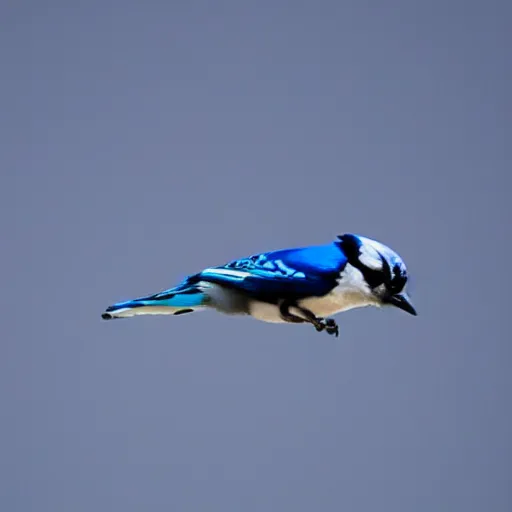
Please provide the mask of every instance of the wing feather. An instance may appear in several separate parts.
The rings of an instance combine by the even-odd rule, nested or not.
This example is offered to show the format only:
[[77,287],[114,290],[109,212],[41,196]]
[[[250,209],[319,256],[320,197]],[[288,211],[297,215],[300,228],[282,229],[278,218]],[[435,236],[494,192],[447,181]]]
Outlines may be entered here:
[[245,292],[260,300],[274,302],[279,299],[287,299],[296,300],[310,296],[322,296],[328,293],[336,286],[339,275],[347,263],[346,258],[337,245],[332,245],[283,250],[257,254],[249,257],[232,261],[222,266],[206,269],[200,273],[200,279],[211,282],[235,288]]

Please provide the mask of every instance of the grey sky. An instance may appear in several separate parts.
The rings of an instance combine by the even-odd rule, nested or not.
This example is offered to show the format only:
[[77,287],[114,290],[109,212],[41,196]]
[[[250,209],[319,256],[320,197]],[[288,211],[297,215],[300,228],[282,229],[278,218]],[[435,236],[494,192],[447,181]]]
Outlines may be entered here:
[[[510,333],[508,327],[510,244],[510,9],[505,2],[408,1],[106,2],[11,1],[1,8],[0,224],[4,239],[2,258],[0,398],[1,404],[0,510],[7,512],[199,511],[503,512],[512,510]],[[259,251],[327,242],[346,231],[381,239],[402,254],[411,272],[417,319],[398,311],[359,310],[338,316],[341,338],[334,339],[303,326],[283,326],[207,313],[174,318],[152,317],[105,323],[99,315],[108,304],[172,286],[186,274]]]

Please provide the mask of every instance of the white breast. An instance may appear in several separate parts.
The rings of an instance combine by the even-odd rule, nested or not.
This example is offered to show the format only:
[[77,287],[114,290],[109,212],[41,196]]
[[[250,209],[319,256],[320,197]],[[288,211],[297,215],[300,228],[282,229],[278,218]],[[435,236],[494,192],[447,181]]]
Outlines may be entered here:
[[[343,272],[338,286],[332,290],[329,294],[323,297],[314,297],[301,300],[298,304],[307,309],[317,316],[325,318],[340,312],[356,308],[368,306],[379,306],[378,302],[371,292],[360,271],[348,264]],[[274,305],[262,302],[252,301],[249,307],[249,311],[252,316],[258,319],[266,322],[279,323],[283,322],[278,307]],[[291,307],[290,312],[298,316],[304,316],[296,309]]]
[[379,306],[378,301],[372,293],[361,272],[357,269],[347,264],[341,276],[338,286],[331,291],[328,295],[319,298],[315,297],[302,300],[300,305],[310,310],[317,316],[324,317],[355,308],[370,306]]
[[302,300],[299,304],[319,317],[327,317],[346,310],[373,305],[377,305],[377,303],[364,294],[358,292],[343,290],[337,288],[325,297],[317,298],[311,298]]
[[284,321],[280,315],[279,308],[275,305],[263,302],[255,301],[251,301],[249,305],[249,314],[255,318],[262,321],[266,322],[277,323],[283,323]]

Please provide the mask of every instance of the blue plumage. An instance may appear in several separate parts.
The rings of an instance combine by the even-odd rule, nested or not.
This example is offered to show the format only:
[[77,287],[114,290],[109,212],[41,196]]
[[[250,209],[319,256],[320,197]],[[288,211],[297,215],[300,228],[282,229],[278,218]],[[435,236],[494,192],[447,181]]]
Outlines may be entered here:
[[337,335],[338,329],[335,321],[324,317],[355,307],[393,305],[412,314],[416,313],[404,291],[407,280],[406,266],[398,254],[383,244],[357,235],[345,234],[330,244],[325,245],[273,251],[231,261],[225,265],[208,268],[187,278],[178,286],[153,295],[115,304],[109,307],[103,315],[103,319],[120,318],[143,314],[180,314],[210,307],[227,314],[247,314],[267,322],[312,323],[318,331],[324,330]]
[[[346,257],[334,243],[329,245],[274,251],[255,255],[248,258],[235,260],[225,265],[205,270],[200,274],[202,278],[215,284],[230,286],[248,293],[255,297],[273,301],[275,297],[282,298],[293,298],[297,299],[309,296],[321,296],[326,294],[336,286],[338,276],[347,263]],[[230,269],[240,274],[232,274],[224,272]]]

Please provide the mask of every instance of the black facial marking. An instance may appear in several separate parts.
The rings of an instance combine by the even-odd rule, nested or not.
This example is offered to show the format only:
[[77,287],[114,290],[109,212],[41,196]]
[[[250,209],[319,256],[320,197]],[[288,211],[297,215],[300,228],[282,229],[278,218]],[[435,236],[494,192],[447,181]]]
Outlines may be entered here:
[[174,314],[174,316],[176,316],[192,312],[195,311],[192,309],[181,309],[183,310],[176,311]]
[[361,243],[357,237],[353,235],[349,234],[343,235],[338,237],[341,243],[340,244],[350,264],[354,264],[351,262],[358,260],[360,249]]
[[[361,241],[355,236],[350,234],[346,234],[338,237],[341,242],[340,244],[344,254],[347,257],[348,263],[361,272],[365,280],[371,288],[375,288],[385,282],[386,275],[386,271],[371,269],[363,265],[359,259],[360,253]],[[387,266],[387,271],[389,274],[389,266],[383,259],[383,269]]]
[[350,234],[346,234],[338,237],[340,241],[340,245],[350,264],[361,272],[365,280],[372,289],[384,284],[391,294],[399,293],[404,287],[408,277],[397,262],[391,269],[387,260],[379,253],[379,256],[382,262],[382,270],[374,270],[363,265],[359,258],[360,254],[361,242],[356,236]]
[[386,285],[388,289],[392,294],[400,292],[405,286],[407,281],[407,277],[405,273],[402,269],[399,264],[395,264],[393,268],[393,274],[389,281],[389,284]]

